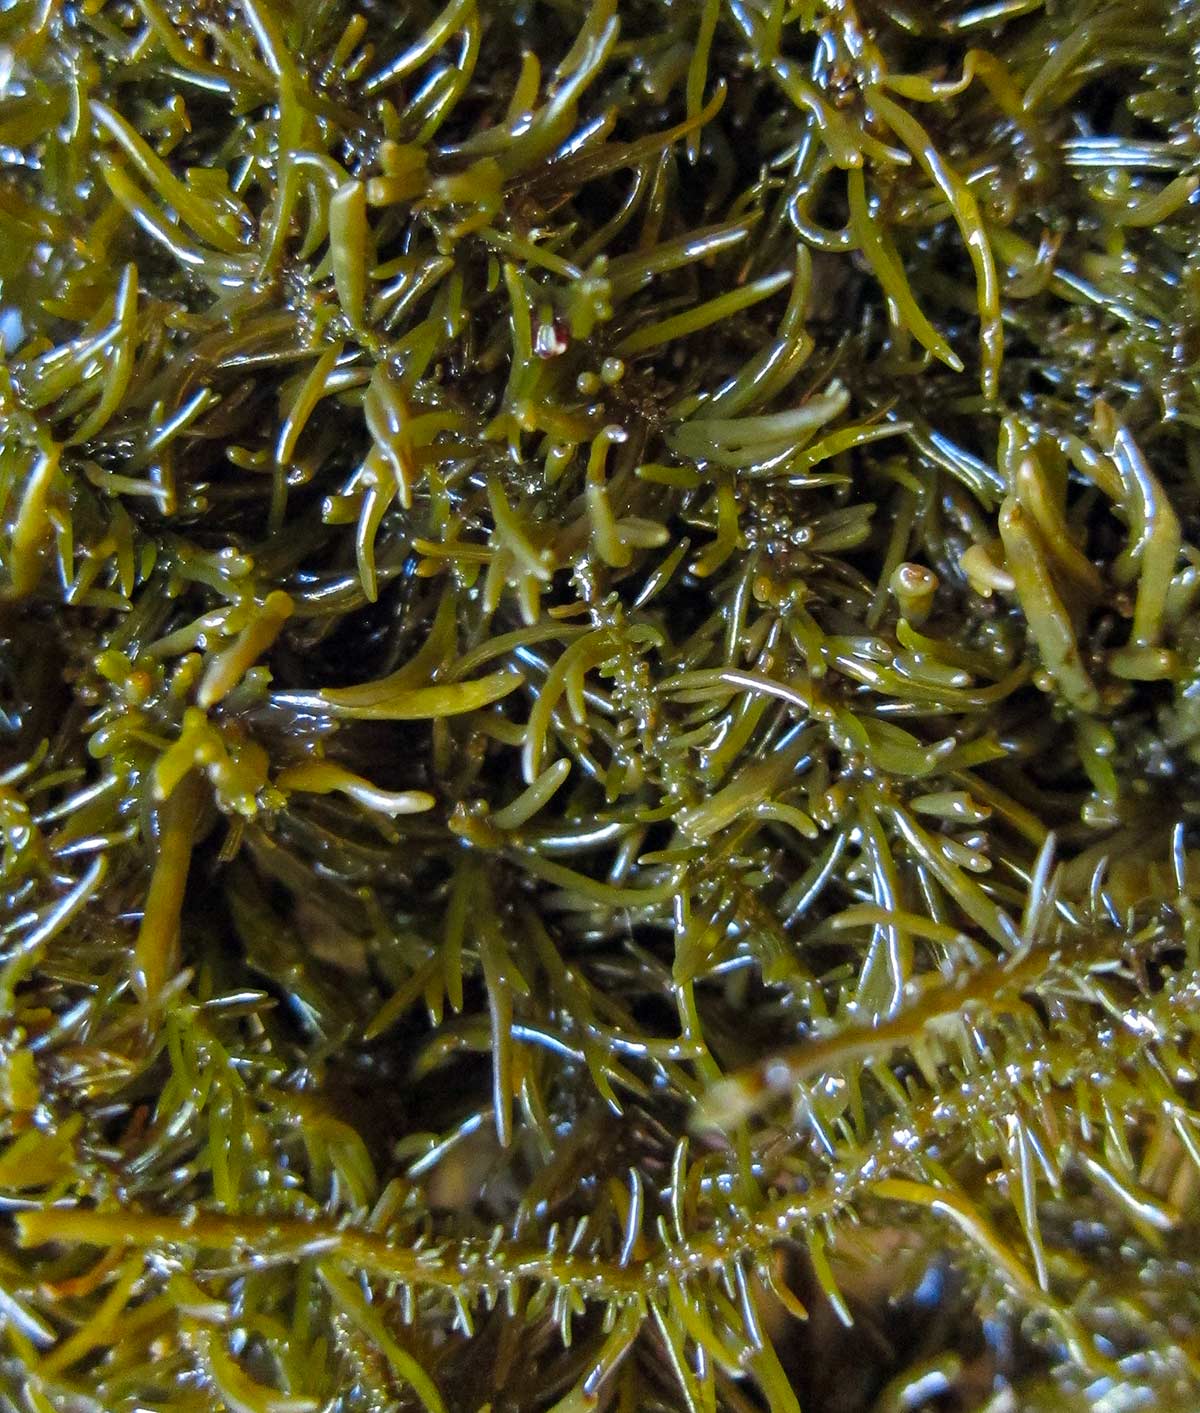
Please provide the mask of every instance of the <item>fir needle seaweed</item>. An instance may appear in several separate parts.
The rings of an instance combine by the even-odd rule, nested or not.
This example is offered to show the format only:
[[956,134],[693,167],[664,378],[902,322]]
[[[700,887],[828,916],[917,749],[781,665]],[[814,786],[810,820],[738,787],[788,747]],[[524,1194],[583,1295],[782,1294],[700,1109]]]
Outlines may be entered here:
[[9,0],[0,14],[0,1407],[6,1413],[583,1413],[1195,1409],[1200,1378],[1200,10],[1157,0],[418,0]]

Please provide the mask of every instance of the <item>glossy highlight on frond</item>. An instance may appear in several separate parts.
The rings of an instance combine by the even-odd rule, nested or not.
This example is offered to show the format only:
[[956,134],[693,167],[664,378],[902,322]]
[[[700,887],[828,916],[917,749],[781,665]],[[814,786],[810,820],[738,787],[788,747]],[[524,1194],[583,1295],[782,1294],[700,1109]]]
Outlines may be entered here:
[[1,1413],[992,1413],[1200,1407],[1200,11],[1191,0],[403,0],[12,0],[0,12],[0,1376]]

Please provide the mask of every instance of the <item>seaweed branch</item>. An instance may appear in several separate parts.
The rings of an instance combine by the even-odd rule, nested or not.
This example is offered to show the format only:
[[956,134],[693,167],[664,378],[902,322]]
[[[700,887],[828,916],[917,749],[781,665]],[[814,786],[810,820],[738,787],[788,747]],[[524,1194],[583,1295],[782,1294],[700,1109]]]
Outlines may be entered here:
[[1009,3],[915,9],[899,0],[308,3],[304,0],[16,0],[0,12],[0,1192],[0,1404],[27,1413],[626,1410],[981,1408],[1195,1407],[1200,1384],[1200,864],[1196,812],[1200,762],[1197,21],[1191,6]]

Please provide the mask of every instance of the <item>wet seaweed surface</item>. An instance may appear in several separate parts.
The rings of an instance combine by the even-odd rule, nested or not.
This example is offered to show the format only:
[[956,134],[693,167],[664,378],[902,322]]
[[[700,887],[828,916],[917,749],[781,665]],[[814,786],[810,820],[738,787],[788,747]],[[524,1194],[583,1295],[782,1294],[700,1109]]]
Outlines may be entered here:
[[403,0],[9,0],[0,11],[0,1399],[9,1413],[431,1413],[1195,1409],[1200,1399],[1200,617],[1200,10],[1192,0]]

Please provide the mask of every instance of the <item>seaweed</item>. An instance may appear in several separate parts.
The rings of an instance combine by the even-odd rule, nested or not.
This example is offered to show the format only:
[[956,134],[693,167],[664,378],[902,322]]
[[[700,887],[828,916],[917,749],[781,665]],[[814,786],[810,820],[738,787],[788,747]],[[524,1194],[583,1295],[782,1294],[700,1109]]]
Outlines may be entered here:
[[11,0],[0,21],[0,1407],[26,1413],[582,1410],[1193,1408],[1200,1393],[1200,380],[1200,19],[1194,5],[1145,0],[1030,0],[912,6],[905,0]]

